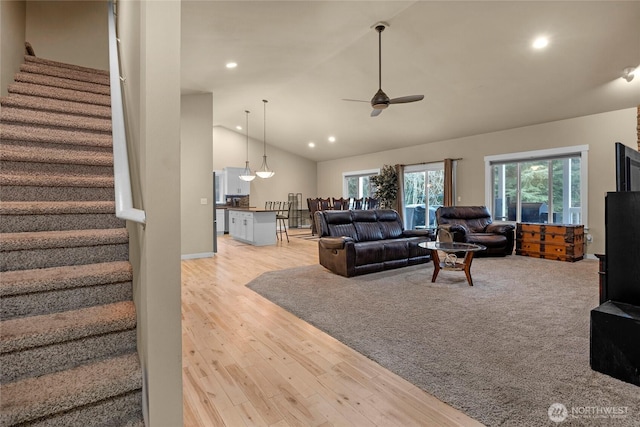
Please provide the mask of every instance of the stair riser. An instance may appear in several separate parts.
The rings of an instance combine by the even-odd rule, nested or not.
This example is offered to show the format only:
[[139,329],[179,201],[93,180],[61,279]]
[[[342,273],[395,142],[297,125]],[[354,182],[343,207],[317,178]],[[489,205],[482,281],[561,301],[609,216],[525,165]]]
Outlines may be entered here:
[[[71,78],[69,69],[60,67],[31,64],[23,64],[20,68],[20,72],[63,78]],[[104,85],[109,85],[109,77],[80,71],[75,71],[72,75],[73,79],[79,81],[99,84]]]
[[3,297],[0,315],[0,320],[6,320],[19,317],[32,316],[78,309],[92,306],[132,300],[132,282],[114,283],[77,288],[52,290],[53,291]]
[[110,106],[110,97],[106,95],[94,94],[78,91],[24,83],[16,83],[9,85],[8,92],[32,96],[48,97],[55,99],[99,105]]
[[115,195],[113,188],[93,188],[71,187],[43,187],[21,186],[3,186],[0,186],[0,199],[4,201],[102,201],[114,201]]
[[31,109],[18,109],[10,107],[4,107],[0,115],[0,119],[5,123],[12,123],[28,125],[36,125],[60,128],[75,129],[107,133],[111,133],[112,129],[112,125],[110,120],[82,117],[81,116],[30,110]]
[[33,109],[41,111],[47,111],[59,113],[72,114],[82,116],[111,119],[111,111],[109,107],[72,102],[39,97],[35,97],[17,94],[12,94],[0,100],[2,107],[8,106],[9,107]]
[[58,150],[76,152],[79,154],[89,153],[88,154],[94,153],[99,154],[112,155],[113,151],[112,146],[75,145],[71,144],[58,144],[45,142],[3,139],[0,142],[0,151],[5,147],[9,149],[13,147],[23,147],[46,150]]
[[19,317],[32,316],[78,309],[98,305],[132,300],[132,282],[123,283],[114,283],[76,288],[54,290],[46,292],[7,296],[3,297],[0,314],[0,320],[6,320]]
[[60,62],[39,57],[35,56],[24,56],[25,64],[38,66],[41,67],[46,68],[50,67],[54,68],[58,68],[66,70],[78,71],[83,73],[87,73],[98,76],[103,76],[104,78],[108,78],[109,74],[108,70],[99,69]]
[[110,95],[110,87],[107,85],[97,84],[88,82],[73,80],[66,77],[60,77],[48,76],[35,73],[27,73],[21,72],[16,74],[15,81],[20,82],[29,83],[54,87],[74,90],[105,95]]
[[23,124],[7,123],[2,126],[0,135],[3,140],[24,141],[29,141],[52,144],[59,144],[63,146],[90,146],[107,147],[112,149],[112,138],[110,134],[103,132],[97,132],[84,130],[76,131],[64,128],[53,128],[39,125],[27,126]]
[[122,395],[93,404],[81,407],[62,413],[53,415],[47,418],[30,422],[28,427],[66,427],[71,426],[94,427],[120,426],[127,427],[144,427],[142,411],[142,393],[140,389],[127,394]]
[[69,214],[47,215],[3,215],[0,224],[0,233],[30,232],[39,231],[52,231],[71,230],[94,229],[101,229],[122,228],[126,226],[125,221],[117,218],[113,212],[108,214]]
[[112,177],[83,175],[74,175],[72,176],[63,174],[53,175],[36,175],[32,174],[0,172],[0,186],[21,186],[44,187],[67,187],[90,188],[108,188],[113,189],[114,185]]
[[47,346],[39,347],[0,355],[0,363],[3,367],[2,372],[1,383],[13,382],[29,377],[34,377],[73,368],[79,365],[110,357],[122,355],[136,351],[136,329],[120,331]]
[[113,166],[76,165],[78,164],[27,162],[19,161],[15,162],[11,161],[2,161],[0,168],[1,172],[39,174],[46,173],[72,175],[92,175],[113,176]]
[[10,271],[54,267],[68,265],[80,265],[103,262],[120,261],[128,260],[128,244],[116,244],[112,245],[106,245],[86,247],[80,247],[28,250],[8,251],[0,253],[0,271]]

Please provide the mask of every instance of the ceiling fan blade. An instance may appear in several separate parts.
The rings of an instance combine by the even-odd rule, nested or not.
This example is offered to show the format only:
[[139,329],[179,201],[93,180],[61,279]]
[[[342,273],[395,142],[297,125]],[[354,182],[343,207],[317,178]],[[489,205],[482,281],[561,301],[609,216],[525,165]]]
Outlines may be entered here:
[[407,103],[419,101],[424,99],[424,95],[410,95],[412,96],[407,96],[390,99],[389,104],[394,104]]
[[351,99],[343,99],[345,98],[341,99],[344,101],[357,102],[364,102],[369,103],[370,101],[363,100]]
[[380,115],[383,110],[381,109],[373,109],[371,113],[371,117],[375,117],[379,115]]

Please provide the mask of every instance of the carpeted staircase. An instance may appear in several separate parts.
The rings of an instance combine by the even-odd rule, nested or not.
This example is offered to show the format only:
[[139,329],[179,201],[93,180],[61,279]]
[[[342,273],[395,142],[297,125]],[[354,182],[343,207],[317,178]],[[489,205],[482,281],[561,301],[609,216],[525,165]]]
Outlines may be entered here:
[[2,98],[0,116],[0,384],[0,426],[142,426],[142,377],[136,347],[136,318],[132,295],[132,270],[128,258],[128,235],[124,221],[115,218],[111,137],[111,110],[108,72],[27,56],[6,97]]

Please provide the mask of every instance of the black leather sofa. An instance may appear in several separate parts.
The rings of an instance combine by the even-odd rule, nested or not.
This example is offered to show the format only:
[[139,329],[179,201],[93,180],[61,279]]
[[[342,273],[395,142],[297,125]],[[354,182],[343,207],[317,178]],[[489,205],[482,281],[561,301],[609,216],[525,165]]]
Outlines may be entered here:
[[[436,219],[440,234],[442,230],[448,231],[454,242],[459,242],[479,244],[485,246],[488,250],[477,252],[474,256],[504,256],[512,254],[514,245],[514,232],[515,226],[511,224],[494,224],[488,209],[484,206],[452,206],[452,207],[439,207],[436,212]],[[442,233],[439,238],[442,240]]]
[[418,243],[434,240],[434,233],[429,230],[403,230],[402,222],[396,210],[373,210],[317,211],[315,215],[316,226],[319,234],[319,263],[336,274],[348,277],[428,262],[431,258],[429,250],[419,247]]

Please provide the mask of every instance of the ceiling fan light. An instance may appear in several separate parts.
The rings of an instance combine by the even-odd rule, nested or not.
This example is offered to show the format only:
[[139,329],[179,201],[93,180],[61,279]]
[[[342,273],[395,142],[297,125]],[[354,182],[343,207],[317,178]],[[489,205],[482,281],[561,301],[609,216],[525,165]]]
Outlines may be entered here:
[[640,67],[628,67],[623,70],[622,77],[624,79],[628,82],[630,82],[634,79],[635,75],[635,74],[639,73]]

